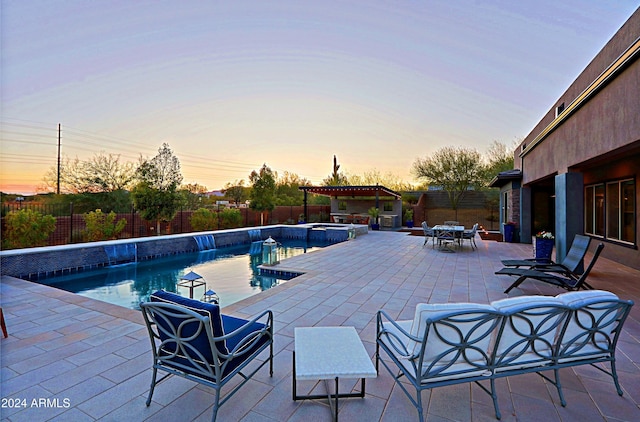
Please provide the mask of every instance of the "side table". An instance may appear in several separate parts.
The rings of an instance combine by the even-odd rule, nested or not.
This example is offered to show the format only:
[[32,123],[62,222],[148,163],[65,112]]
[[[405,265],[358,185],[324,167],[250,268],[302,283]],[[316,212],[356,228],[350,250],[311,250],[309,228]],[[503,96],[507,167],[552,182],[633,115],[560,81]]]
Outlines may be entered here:
[[[338,419],[338,399],[353,397],[365,398],[365,378],[376,378],[377,372],[357,332],[354,327],[297,327],[294,332],[293,373],[292,393],[294,401],[308,399],[328,399],[332,412],[332,417],[336,422]],[[324,380],[327,395],[310,395],[302,396],[297,394],[297,381],[304,380]],[[361,393],[339,393],[339,378],[361,378]],[[335,380],[335,393],[330,393],[328,381],[332,379]]]

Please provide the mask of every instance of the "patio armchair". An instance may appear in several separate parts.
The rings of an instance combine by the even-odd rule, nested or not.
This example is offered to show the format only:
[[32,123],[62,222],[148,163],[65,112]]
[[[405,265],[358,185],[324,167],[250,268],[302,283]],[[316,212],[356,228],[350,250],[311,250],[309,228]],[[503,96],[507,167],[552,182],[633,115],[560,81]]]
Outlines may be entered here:
[[426,221],[424,221],[421,223],[425,239],[423,245],[423,246],[427,244],[429,239],[433,240],[432,241],[432,244],[435,244],[435,233],[433,229],[434,228],[429,227]]
[[529,267],[532,269],[548,272],[556,272],[567,276],[578,273],[591,241],[590,237],[582,235],[576,235],[566,256],[561,263],[552,262],[540,262],[534,258],[530,259],[512,260],[502,260],[502,264],[508,267]]
[[518,276],[518,279],[511,284],[503,293],[508,293],[514,288],[518,286],[525,280],[529,278],[557,286],[568,290],[593,289],[593,287],[586,282],[588,276],[604,247],[604,243],[600,243],[597,247],[590,263],[582,274],[578,274],[571,272],[562,271],[554,273],[548,270],[517,268],[512,268],[506,267],[494,273],[500,275],[509,275]]
[[[146,406],[150,405],[156,384],[173,375],[179,376],[215,389],[212,421],[216,420],[218,409],[265,365],[269,363],[271,377],[273,373],[273,314],[268,309],[250,321],[220,314],[220,309],[218,305],[202,302],[164,291],[159,291],[152,294],[149,302],[140,304],[151,342],[153,355],[152,380]],[[242,380],[222,397],[220,390],[236,376],[240,375]],[[268,348],[268,354],[261,362],[257,357]],[[167,372],[158,381],[158,371]],[[249,366],[253,361],[258,364]]]

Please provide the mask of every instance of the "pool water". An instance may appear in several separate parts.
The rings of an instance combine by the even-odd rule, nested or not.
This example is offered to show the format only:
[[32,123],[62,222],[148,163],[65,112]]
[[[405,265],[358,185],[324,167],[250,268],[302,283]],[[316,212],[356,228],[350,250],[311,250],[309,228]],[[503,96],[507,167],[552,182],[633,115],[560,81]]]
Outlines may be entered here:
[[[189,253],[115,266],[38,280],[37,282],[91,298],[133,309],[139,309],[139,303],[147,301],[151,293],[163,289],[189,297],[189,289],[177,285],[181,277],[191,271],[201,275],[206,283],[204,287],[196,287],[193,291],[193,298],[202,299],[205,290],[212,289],[218,294],[222,307],[236,302],[287,281],[291,276],[262,275],[257,267],[262,264],[261,245],[245,245],[223,248],[208,251]],[[279,260],[312,251],[331,244],[327,242],[313,242],[288,240],[279,245]]]

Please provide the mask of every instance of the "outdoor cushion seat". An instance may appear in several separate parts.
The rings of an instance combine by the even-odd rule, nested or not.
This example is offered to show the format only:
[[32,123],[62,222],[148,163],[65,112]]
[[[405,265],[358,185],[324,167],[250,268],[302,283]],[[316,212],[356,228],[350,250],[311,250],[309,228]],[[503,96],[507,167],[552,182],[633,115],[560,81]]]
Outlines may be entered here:
[[[576,291],[563,294],[556,296],[563,304],[575,311],[566,328],[561,346],[563,356],[561,362],[579,359],[585,356],[592,357],[596,352],[605,355],[610,353],[610,345],[608,340],[612,335],[618,315],[602,301],[616,302],[619,298],[611,292],[598,290],[590,291]],[[593,330],[593,326],[597,326],[597,330]]]
[[[149,302],[140,304],[151,341],[153,357],[153,370],[151,387],[146,405],[150,405],[155,385],[171,375],[176,375],[209,386],[215,390],[215,396],[212,421],[216,419],[218,408],[234,394],[260,369],[269,362],[271,377],[273,373],[273,316],[271,311],[265,311],[250,321],[222,314],[218,305],[185,298],[179,295],[164,291],[159,291],[152,294]],[[244,379],[221,398],[221,390],[237,373]],[[268,356],[258,364],[249,366],[267,347],[269,351]],[[157,380],[159,370],[168,374]]]
[[554,342],[560,327],[565,319],[567,307],[562,300],[557,297],[547,296],[521,296],[498,300],[491,303],[493,307],[505,315],[505,319],[502,333],[494,332],[494,338],[500,334],[495,353],[497,359],[495,363],[497,372],[520,369],[535,366],[552,363]]
[[557,296],[524,296],[494,301],[490,305],[471,303],[417,304],[413,321],[395,321],[383,310],[378,310],[376,322],[376,370],[382,365],[416,408],[419,420],[424,421],[422,401],[423,390],[469,382],[473,382],[492,398],[496,417],[501,419],[495,381],[500,378],[530,373],[536,373],[555,386],[562,406],[566,406],[560,380],[560,372],[564,368],[588,364],[612,377],[619,395],[623,394],[618,381],[615,353],[623,325],[633,305],[632,301],[621,300],[613,293],[597,290],[564,293]]

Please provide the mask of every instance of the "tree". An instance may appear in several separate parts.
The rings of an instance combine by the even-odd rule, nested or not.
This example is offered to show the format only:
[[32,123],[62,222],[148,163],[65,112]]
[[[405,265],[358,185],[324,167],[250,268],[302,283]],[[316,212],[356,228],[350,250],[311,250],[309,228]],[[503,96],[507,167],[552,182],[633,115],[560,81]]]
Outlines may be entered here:
[[116,239],[125,227],[126,225],[126,219],[122,218],[116,222],[116,213],[112,211],[107,214],[103,213],[101,209],[97,209],[84,215],[83,217],[86,224],[85,236],[87,241],[91,242],[96,241]]
[[298,188],[301,186],[310,186],[311,184],[307,179],[301,178],[296,174],[285,171],[282,177],[278,177],[276,183],[276,205],[293,206],[298,205],[302,205],[304,201],[304,193]]
[[348,178],[351,185],[370,185],[372,186],[378,184],[399,192],[402,191],[409,191],[413,189],[410,183],[404,181],[397,175],[390,172],[383,174],[378,169],[374,169],[364,173],[363,176],[353,175],[349,175]]
[[55,231],[56,219],[50,215],[43,215],[36,211],[29,209],[22,209],[18,211],[12,211],[7,214],[5,218],[6,227],[2,241],[4,248],[25,248],[45,245],[49,235]]
[[344,186],[349,185],[349,181],[348,181],[347,177],[339,172],[340,165],[337,164],[337,158],[334,154],[333,161],[333,173],[323,180],[323,185],[328,186]]
[[485,170],[485,178],[487,183],[494,177],[501,172],[511,170],[514,168],[514,156],[513,152],[519,142],[517,139],[510,148],[498,141],[494,140],[489,147],[485,159],[486,163]]
[[205,208],[200,208],[193,213],[190,218],[190,223],[194,231],[205,231],[216,230],[218,223],[218,215],[214,212]]
[[248,188],[244,186],[244,180],[236,180],[232,183],[227,183],[224,188],[223,192],[224,192],[225,196],[233,200],[235,204],[239,204],[244,202],[247,197],[247,192]]
[[50,195],[42,199],[47,204],[69,210],[72,203],[73,205],[73,213],[84,214],[99,209],[106,213],[113,211],[117,213],[124,213],[131,212],[132,206],[131,194],[127,191],[121,190],[116,191],[93,193],[63,194],[59,195],[55,194]]
[[261,213],[261,226],[263,223],[263,215],[264,211],[272,211],[275,206],[275,193],[276,189],[275,174],[265,163],[262,167],[259,172],[253,171],[252,172],[249,177],[252,187],[250,194],[250,208]]
[[[63,157],[60,168],[60,176],[61,192],[70,193],[91,193],[110,192],[129,189],[132,185],[135,178],[135,165],[131,162],[120,162],[120,154],[108,154],[102,151],[84,162],[77,158],[71,160],[67,157]],[[57,167],[52,166],[44,177],[44,185],[38,190],[45,191],[55,191],[57,187]]]
[[452,209],[456,211],[456,219],[459,202],[470,188],[476,188],[482,185],[484,181],[484,170],[479,153],[474,149],[450,147],[444,147],[424,159],[417,158],[413,164],[412,171],[417,178],[423,179],[431,185],[438,186],[447,192]]
[[183,198],[183,203],[187,208],[191,210],[199,208],[203,205],[203,198],[207,191],[207,187],[195,183],[191,184],[184,185],[180,188],[180,192]]
[[151,188],[167,191],[171,190],[176,191],[183,179],[179,159],[173,155],[172,151],[167,143],[163,143],[162,147],[158,149],[158,154],[150,160],[141,160],[141,163],[137,170],[137,175],[141,181],[147,182]]
[[242,214],[238,209],[226,208],[219,212],[220,227],[223,229],[234,228],[242,226]]
[[156,221],[158,236],[160,233],[160,221],[172,221],[182,203],[182,198],[177,189],[183,179],[180,170],[180,164],[178,158],[174,156],[168,144],[164,143],[155,157],[150,160],[142,160],[136,174],[140,181],[132,191],[133,202],[136,208],[140,213],[142,218],[148,221]]
[[102,152],[89,159],[85,164],[85,178],[100,192],[111,192],[119,190],[125,190],[132,186],[135,175],[135,165],[131,162],[126,162],[122,163],[120,160],[120,155],[110,154],[106,155]]
[[181,189],[186,191],[194,195],[202,195],[206,194],[207,190],[206,186],[200,185],[197,183],[192,183],[194,184],[188,184],[184,185]]

